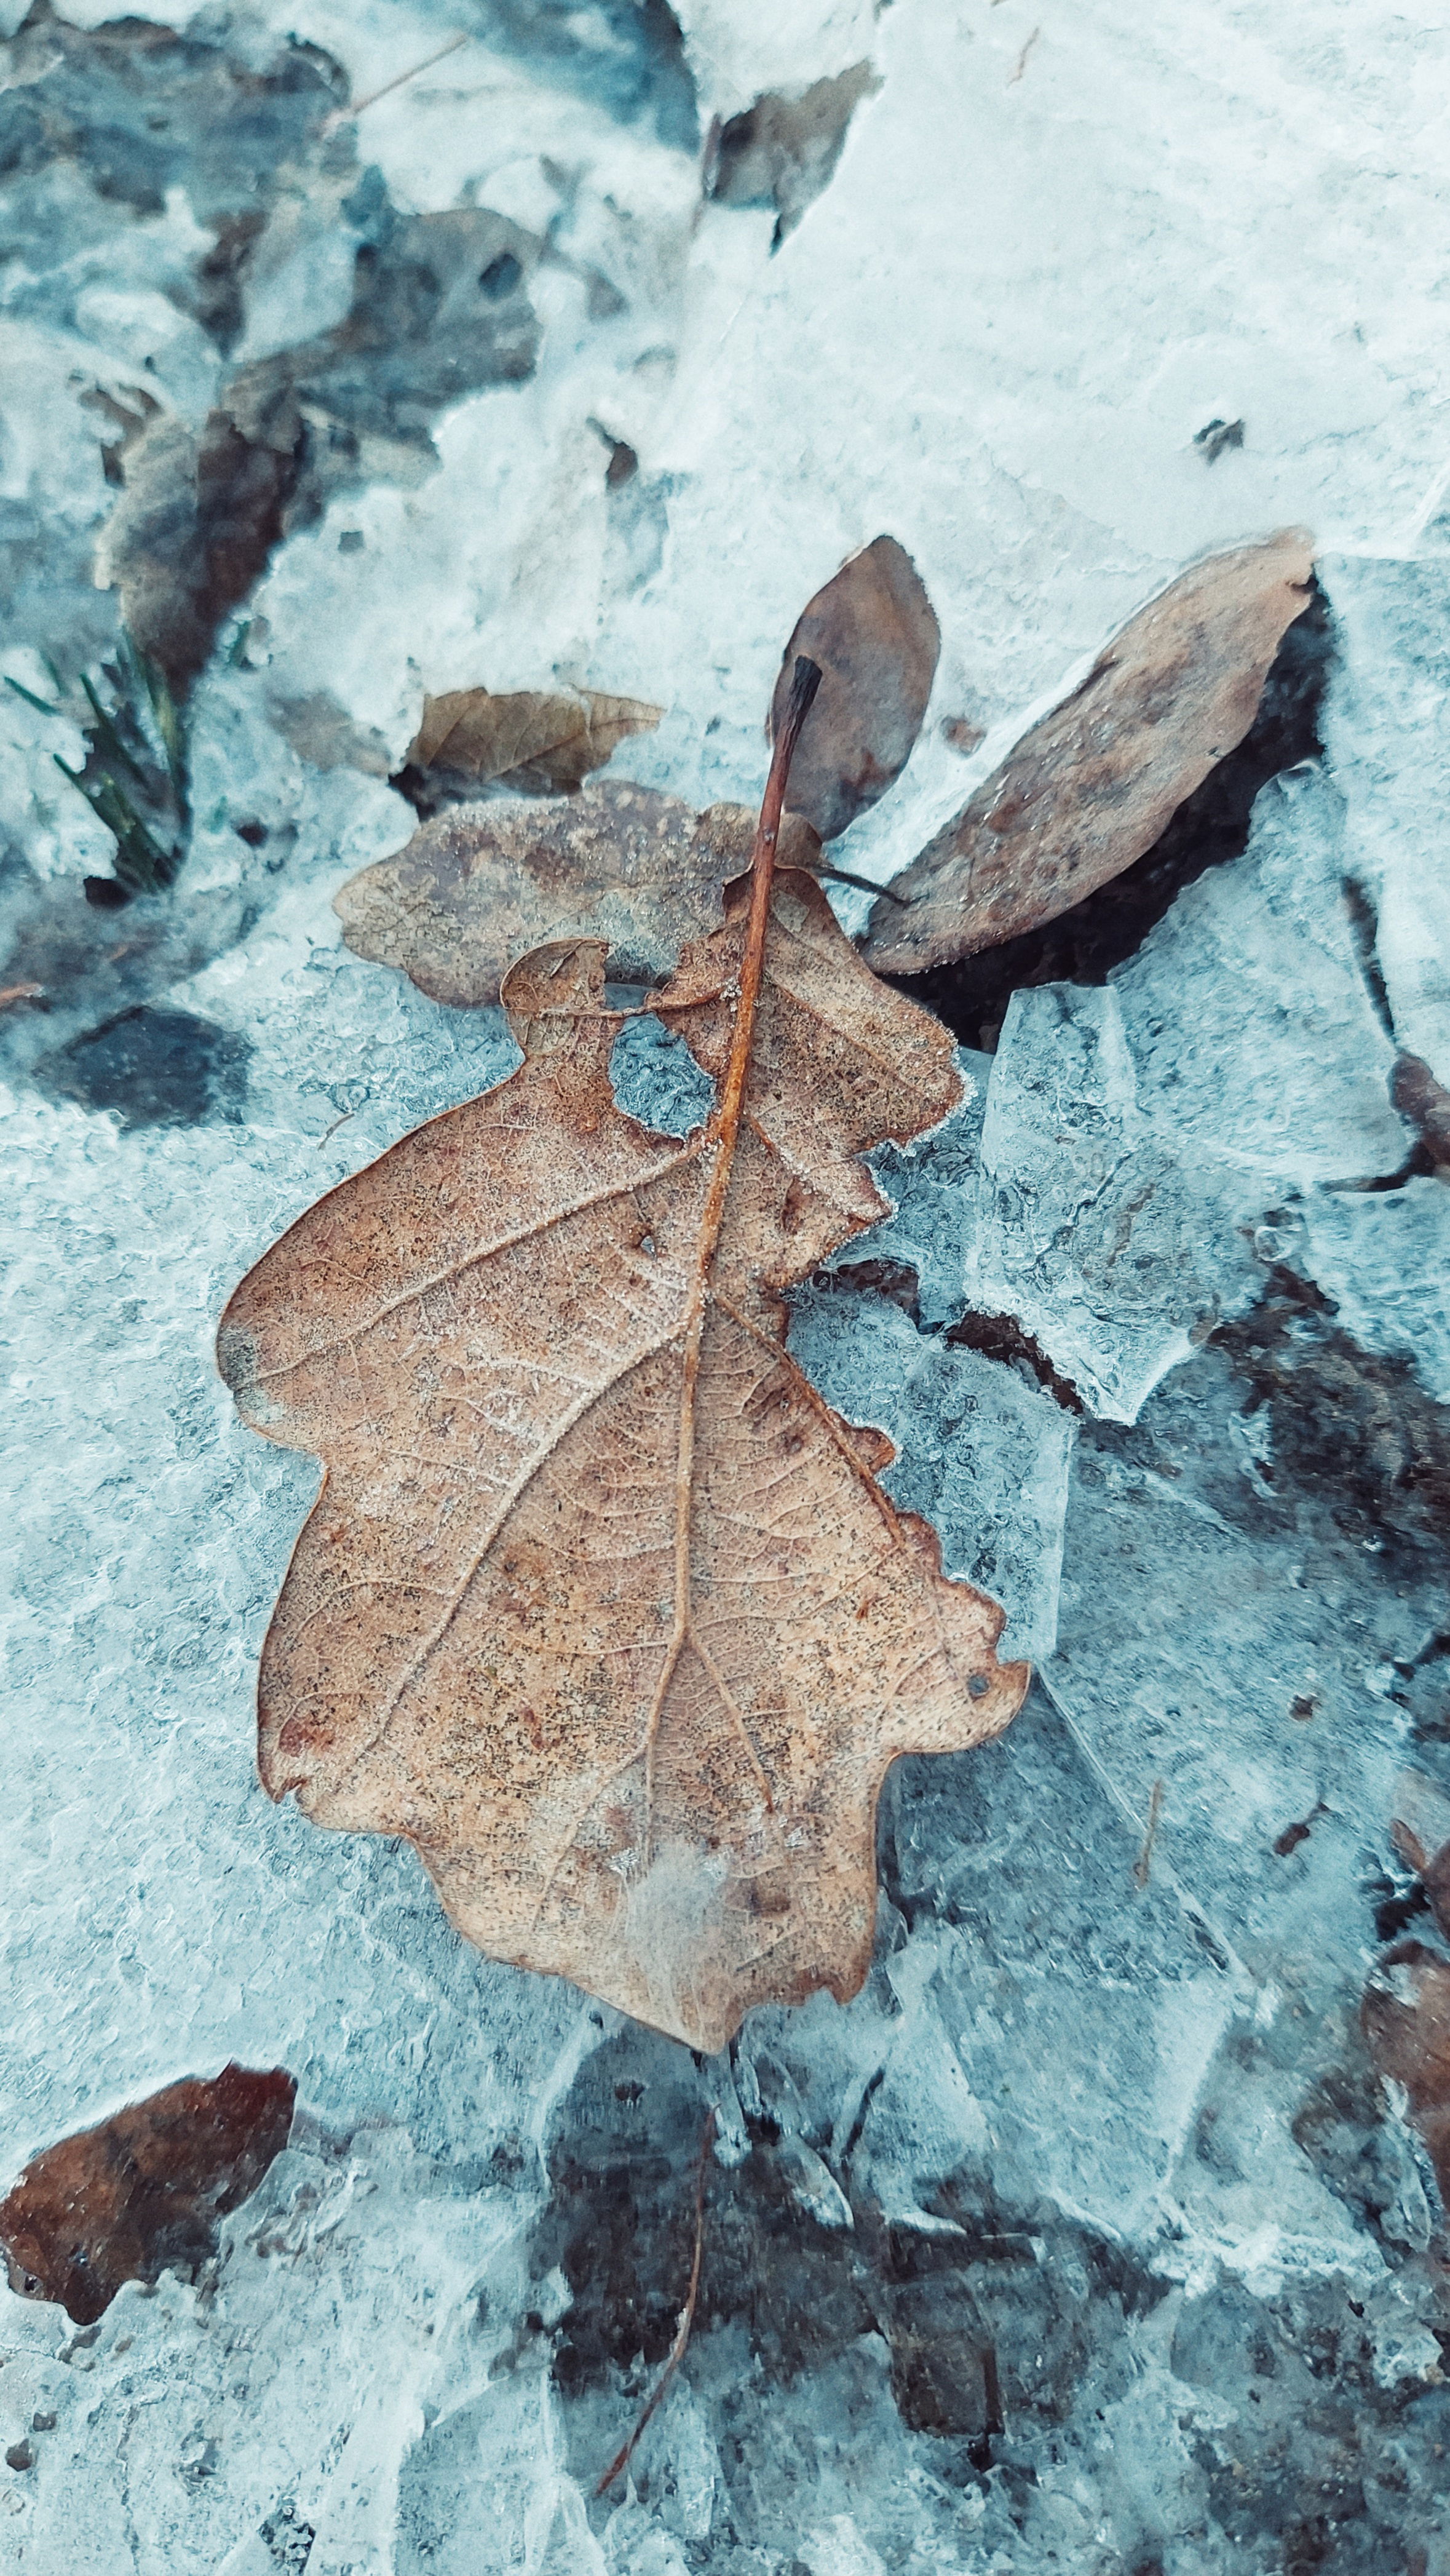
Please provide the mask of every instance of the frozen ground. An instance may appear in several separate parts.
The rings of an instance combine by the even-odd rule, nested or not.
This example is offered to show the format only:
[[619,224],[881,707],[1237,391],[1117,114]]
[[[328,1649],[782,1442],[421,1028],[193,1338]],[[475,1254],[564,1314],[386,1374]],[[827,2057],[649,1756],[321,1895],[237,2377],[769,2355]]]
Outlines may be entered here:
[[[300,2083],[294,2138],[197,2280],[124,2289],[96,2329],[0,2289],[1,2561],[31,2576],[681,2576],[1311,2576],[1450,2576],[1443,2205],[1402,2090],[1376,2079],[1359,2014],[1388,1942],[1439,1938],[1388,1827],[1450,1794],[1444,1534],[1450,1501],[1450,1193],[1389,1097],[1397,1050],[1450,1077],[1450,446],[1442,352],[1450,37],[1430,3],[1135,0],[686,0],[270,3],[257,13],[161,7],[109,34],[99,6],[28,21],[0,92],[0,529],[9,597],[0,667],[35,691],[96,661],[126,610],[216,637],[191,699],[194,835],[177,888],[104,913],[80,899],[111,845],[52,766],[80,738],[9,693],[0,722],[4,974],[47,991],[5,1009],[9,1652],[0,2185],[50,2142],[183,2075],[285,2064]],[[998,1592],[1041,1677],[1021,1718],[983,1754],[898,1768],[883,1804],[878,1961],[856,2004],[757,2014],[716,2063],[458,1947],[406,1847],[319,1834],[255,1786],[251,1705],[258,1647],[315,1471],[242,1432],[210,1360],[216,1314],[245,1267],[320,1190],[510,1062],[496,1015],[451,1013],[341,948],[330,895],[413,821],[390,785],[429,689],[577,682],[667,706],[616,766],[689,797],[755,796],[778,651],[809,591],[882,528],[914,553],[944,630],[936,697],[912,768],[842,849],[877,876],[907,860],[1126,613],[1196,552],[1296,521],[1314,530],[1332,647],[1322,698],[1234,848],[1213,843],[1108,963],[961,1006],[968,1097],[946,1131],[880,1167],[899,1212],[802,1300],[795,1346],[833,1401],[898,1438],[894,1490],[938,1521],[950,1563]],[[252,569],[178,607],[173,469],[229,405],[258,421]],[[689,2267],[694,2162],[707,2106],[717,2111],[700,2310],[685,2368],[610,2500],[592,2495],[668,2348]],[[421,250],[455,264],[441,317],[408,301]],[[463,33],[469,41],[352,117],[343,112]],[[1211,464],[1194,435],[1217,418],[1244,430]],[[477,266],[490,312],[459,323]]]

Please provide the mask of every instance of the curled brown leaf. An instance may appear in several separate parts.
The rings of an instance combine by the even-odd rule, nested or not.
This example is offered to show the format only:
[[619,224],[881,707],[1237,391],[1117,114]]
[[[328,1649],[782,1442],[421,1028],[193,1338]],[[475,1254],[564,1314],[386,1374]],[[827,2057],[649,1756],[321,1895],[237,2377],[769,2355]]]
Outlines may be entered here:
[[1434,2164],[1443,2202],[1450,2206],[1450,1960],[1423,1942],[1405,1941],[1383,1955],[1363,1998],[1362,2022],[1373,2061],[1381,2077],[1403,2087],[1408,2113],[1424,2140]]
[[883,534],[851,558],[806,606],[787,646],[772,706],[772,733],[778,726],[796,657],[808,656],[823,672],[819,694],[804,727],[791,774],[791,803],[828,842],[876,802],[900,774],[917,740],[933,684],[941,642],[937,620],[915,566],[897,540]]
[[1391,1099],[1402,1116],[1417,1129],[1426,1158],[1432,1170],[1443,1177],[1450,1174],[1450,1092],[1438,1080],[1429,1064],[1415,1054],[1403,1053],[1397,1057],[1390,1079]]
[[892,885],[896,903],[876,903],[863,950],[877,971],[910,974],[966,957],[1055,918],[1130,865],[1153,845],[1174,811],[1249,730],[1282,635],[1307,606],[1313,547],[1306,531],[1293,530],[1197,563],[1127,623],[1074,692],[1030,729],[963,808]]

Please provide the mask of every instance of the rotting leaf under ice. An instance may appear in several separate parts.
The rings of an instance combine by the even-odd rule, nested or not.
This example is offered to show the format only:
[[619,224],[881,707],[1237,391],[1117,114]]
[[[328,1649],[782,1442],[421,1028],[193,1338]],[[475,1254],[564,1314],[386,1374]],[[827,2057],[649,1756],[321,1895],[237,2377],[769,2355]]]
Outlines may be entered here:
[[1380,1957],[1362,2000],[1362,2021],[1373,2062],[1381,2078],[1403,2087],[1407,2110],[1433,2161],[1442,2197],[1450,2193],[1450,1961],[1422,1941],[1408,1940],[1393,1947]]
[[892,1506],[871,1472],[884,1450],[833,1415],[785,1351],[785,1291],[886,1208],[860,1157],[938,1124],[959,1092],[949,1033],[863,968],[808,875],[772,872],[790,732],[779,740],[751,878],[728,889],[723,926],[690,945],[652,1009],[721,1085],[715,1118],[684,1143],[654,1135],[616,1107],[609,1061],[622,1016],[604,1006],[604,943],[566,939],[533,952],[507,976],[503,997],[526,1061],[496,1089],[428,1124],[317,1205],[263,1258],[234,1295],[220,1328],[219,1361],[246,1417],[270,1438],[325,1458],[324,1488],[300,1538],[264,1650],[259,1693],[262,1780],[320,1823],[412,1839],[457,1927],[493,1955],[557,1974],[700,2048],[721,2048],[752,2004],[857,1991],[869,1962],[875,1920],[874,1809],[887,1766],[901,1753],[965,1749],[1002,1729],[1021,1702],[1028,1672],[995,1660],[1003,1613],[976,1591],[942,1577],[936,1535]]
[[127,2280],[156,2281],[167,2268],[189,2275],[215,2248],[218,2222],[251,2195],[288,2141],[296,2092],[296,2080],[281,2067],[257,2072],[231,2063],[214,2079],[186,2078],[120,2110],[94,2127],[61,2140],[32,2159],[0,2206],[0,2238],[14,2287],[25,2297],[58,2301],[77,2324],[94,2323]]
[[406,756],[405,773],[419,774],[419,793],[466,798],[488,783],[503,782],[525,793],[554,794],[578,790],[587,774],[605,765],[623,740],[656,727],[664,710],[639,700],[593,691],[535,691],[496,693],[474,687],[425,698],[422,722]]

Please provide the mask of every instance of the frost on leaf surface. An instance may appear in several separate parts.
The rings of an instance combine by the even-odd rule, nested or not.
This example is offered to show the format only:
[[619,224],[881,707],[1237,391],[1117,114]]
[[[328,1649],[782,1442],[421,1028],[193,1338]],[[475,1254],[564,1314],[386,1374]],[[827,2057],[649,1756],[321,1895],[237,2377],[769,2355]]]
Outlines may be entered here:
[[[722,886],[748,865],[755,818],[742,806],[721,804],[699,814],[680,800],[613,780],[560,803],[512,799],[450,808],[423,823],[402,851],[357,873],[333,899],[349,946],[357,955],[398,968],[432,998],[460,1008],[495,1002],[507,967],[531,947],[570,934],[606,941],[617,973],[652,978],[673,969],[685,938],[715,929],[722,917]],[[792,814],[781,831],[781,859],[786,864],[809,867],[819,855],[820,842],[804,819]]]
[[[995,1661],[1002,1613],[979,1593],[944,1579],[933,1532],[892,1505],[870,1472],[884,1444],[851,1434],[786,1354],[783,1292],[886,1210],[860,1156],[940,1122],[958,1093],[949,1033],[862,968],[809,877],[777,879],[736,1150],[718,1233],[709,1233],[720,1124],[668,1142],[619,1111],[609,1073],[621,1016],[604,1006],[602,942],[558,941],[511,971],[503,996],[526,1061],[504,1084],[419,1130],[304,1216],[241,1284],[222,1323],[220,1362],[247,1418],[274,1440],[323,1455],[328,1477],[299,1543],[264,1651],[260,1690],[262,1778],[321,1823],[411,1838],[458,1927],[492,1954],[560,1975],[699,2047],[720,2048],[753,2003],[857,1991],[869,1959],[875,1917],[874,1810],[884,1771],[899,1753],[963,1749],[999,1731],[1021,1702],[1027,1671]],[[750,898],[733,887],[720,930],[692,944],[652,1008],[717,1080],[729,1068]]]

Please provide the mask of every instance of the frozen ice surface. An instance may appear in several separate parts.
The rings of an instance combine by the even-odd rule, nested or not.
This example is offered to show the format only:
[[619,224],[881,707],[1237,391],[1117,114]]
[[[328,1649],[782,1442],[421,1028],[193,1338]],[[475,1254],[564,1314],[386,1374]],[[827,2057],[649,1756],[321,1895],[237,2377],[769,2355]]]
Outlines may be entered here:
[[1139,1097],[1159,1137],[1189,1168],[1222,1165],[1239,1177],[1242,1195],[1374,1177],[1400,1168],[1409,1139],[1387,1096],[1394,1051],[1377,1017],[1357,956],[1343,886],[1348,867],[1341,802],[1316,768],[1304,768],[1272,781],[1255,801],[1249,845],[1240,859],[1197,878],[1113,981],[1139,1076]]
[[1326,751],[1347,805],[1348,865],[1375,907],[1377,961],[1398,1045],[1428,1061],[1443,1082],[1450,1082],[1450,870],[1447,866],[1447,793],[1450,789],[1450,564],[1443,551],[1424,559],[1355,554],[1332,558],[1323,574],[1344,648],[1338,672],[1331,680],[1324,720]]
[[1380,2256],[1303,2153],[1307,2085],[1356,2057],[1351,1999],[1367,1948],[1368,1854],[1394,1807],[1407,1723],[1397,1667],[1414,1656],[1416,1619],[1428,1608],[1438,1578],[1428,1566],[1393,1589],[1366,1579],[1365,1539],[1308,1504],[1290,1455],[1269,1457],[1271,1485],[1238,1440],[1228,1356],[1215,1350],[1161,1389],[1137,1430],[1086,1433],[1076,1455],[1057,1654],[1043,1676],[1054,1703],[1123,1812],[1146,1820],[1161,1783],[1151,1866],[1183,1899],[1205,1950],[1234,1982],[1250,2036],[1236,2043],[1248,2074],[1238,2101],[1223,2099],[1224,2068],[1211,2072],[1211,2136],[1201,2150],[1185,2144],[1167,2188],[1182,2220],[1185,2267],[1215,2257],[1252,2276],[1335,2264],[1379,2274]]
[[955,1060],[963,1082],[963,1098],[936,1130],[905,1147],[881,1146],[869,1157],[876,1180],[893,1207],[893,1215],[849,1242],[831,1264],[836,1268],[884,1259],[915,1273],[918,1314],[926,1326],[954,1322],[963,1312],[964,1283],[975,1254],[978,1225],[978,1183],[981,1137],[992,1058],[958,1047]]
[[[3,2559],[27,2576],[788,2576],[1147,2576],[1448,2576],[1439,2204],[1432,2170],[1365,2058],[1358,1999],[1383,1937],[1435,1938],[1386,1836],[1405,1764],[1446,1793],[1443,1569],[1426,1534],[1435,1460],[1403,1473],[1404,1357],[1444,1392],[1442,1185],[1393,1181],[1409,1150],[1385,1087],[1394,1044],[1445,1067],[1444,13],[1427,3],[1080,5],[688,0],[668,11],[500,0],[461,23],[439,0],[301,0],[196,23],[261,77],[293,37],[331,52],[359,110],[283,170],[246,252],[218,243],[211,143],[128,110],[56,161],[25,140],[64,79],[13,87],[0,310],[3,669],[44,694],[44,652],[77,669],[115,639],[103,453],[137,387],[195,428],[242,352],[289,346],[335,314],[361,217],[496,209],[534,239],[535,371],[442,406],[280,544],[192,698],[194,848],[174,896],[84,920],[75,887],[106,846],[53,768],[74,734],[2,693],[6,981],[43,947],[49,1009],[5,1012],[8,1694],[2,2180],[38,2148],[185,2073],[284,2062],[300,2080],[298,2131],[200,2280],[124,2291],[94,2333],[0,2289]],[[876,877],[908,858],[1123,615],[1196,552],[1299,521],[1317,531],[1341,650],[1325,711],[1326,765],[1266,789],[1245,854],[1194,883],[1105,990],[1026,993],[953,1120],[877,1166],[896,1209],[801,1306],[796,1341],[834,1402],[893,1430],[896,1487],[1042,1656],[1042,1684],[1006,1736],[974,1756],[898,1766],[882,1800],[880,1942],[862,1995],[758,2014],[716,2065],[457,1945],[406,1848],[319,1833],[256,1787],[251,1710],[259,1643],[316,1470],[243,1434],[211,1365],[216,1314],[245,1267],[323,1189],[513,1061],[497,1014],[449,1014],[341,947],[330,894],[411,827],[389,786],[429,689],[577,682],[666,704],[632,771],[681,795],[754,797],[778,652],[810,590],[883,527],[913,551],[944,627],[940,676],[918,756],[842,853]],[[702,202],[695,131],[872,63],[831,183],[774,254],[772,211]],[[706,2108],[718,2116],[697,2327],[670,2397],[608,2500],[593,2495],[669,2348],[688,2277],[695,2163]],[[59,1076],[117,1012],[197,1061],[108,1108]],[[1088,1406],[1076,1429],[1031,1369],[948,1338],[965,1308],[1017,1316]],[[869,1260],[916,1273],[917,1318],[849,1280]],[[1193,437],[1215,415],[1246,431],[1210,468]],[[986,733],[964,761],[940,729],[962,715]],[[155,25],[190,26],[192,0],[151,0]]]
[[610,1054],[610,1083],[617,1106],[656,1132],[684,1137],[706,1122],[715,1107],[716,1084],[695,1059],[682,1035],[645,1011],[640,1016],[626,1021]]
[[1450,1188],[1437,1178],[1413,1177],[1401,1187],[1377,1193],[1316,1193],[1304,1206],[1305,1264],[1316,1283],[1332,1297],[1345,1328],[1368,1350],[1405,1352],[1430,1394],[1450,1406]]
[[823,1288],[797,1301],[789,1348],[818,1388],[847,1420],[884,1428],[897,1443],[898,1458],[882,1479],[894,1502],[928,1520],[941,1536],[945,1572],[968,1580],[1003,1604],[1009,1617],[998,1651],[1004,1656],[1039,1659],[1052,1651],[1073,1420],[1052,1397],[1000,1362],[919,1332],[901,1308],[874,1294]]
[[1009,1006],[989,1089],[982,1139],[979,1233],[965,1284],[969,1301],[986,1313],[1010,1315],[1039,1343],[1100,1414],[1131,1422],[1154,1384],[1190,1351],[1190,1329],[1213,1303],[1213,1281],[1194,1265],[1195,1247],[1204,1227],[1201,1197],[1138,1108],[1136,1075],[1116,989],[1049,985],[1016,993]]
[[976,1228],[968,1245],[960,1301],[1017,1319],[1102,1416],[1132,1422],[1151,1389],[1220,1320],[1254,1295],[1259,1277],[1249,1243],[1271,1207],[1316,1185],[1390,1175],[1402,1165],[1410,1140],[1387,1095],[1393,1055],[1356,957],[1345,894],[1341,800],[1316,770],[1275,779],[1258,797],[1243,857],[1192,882],[1107,987],[1040,986],[1013,995],[990,1074],[980,1152]]

